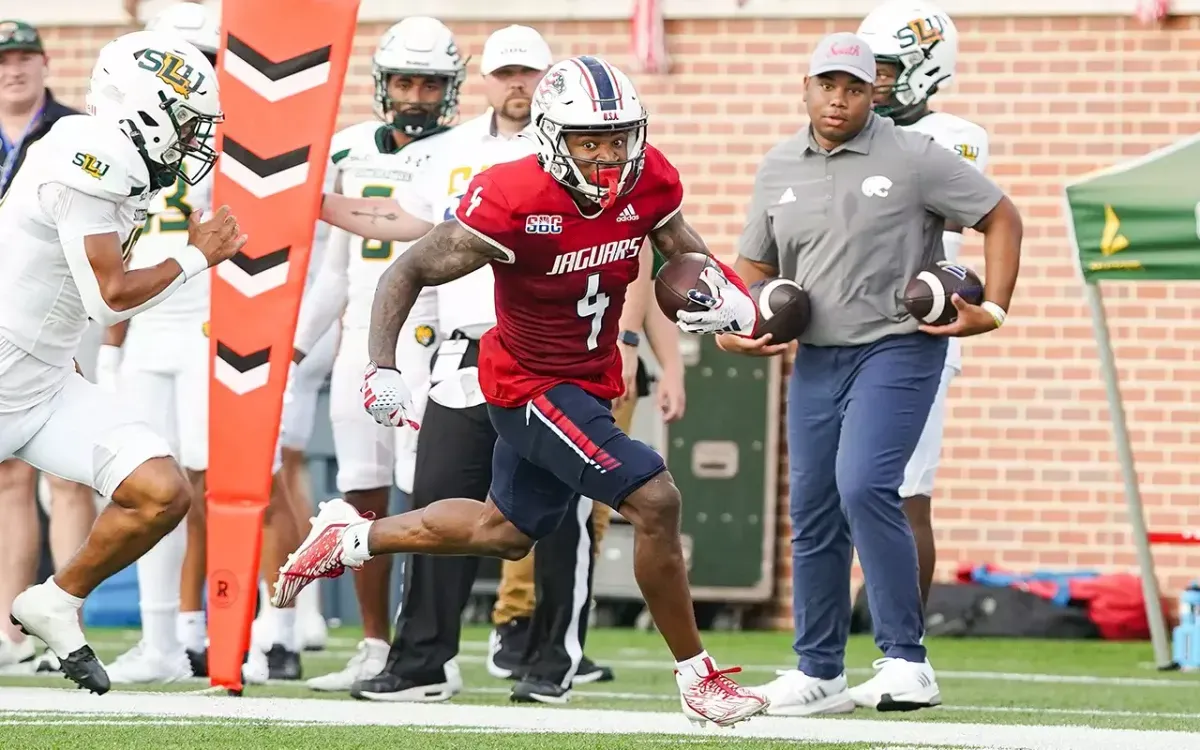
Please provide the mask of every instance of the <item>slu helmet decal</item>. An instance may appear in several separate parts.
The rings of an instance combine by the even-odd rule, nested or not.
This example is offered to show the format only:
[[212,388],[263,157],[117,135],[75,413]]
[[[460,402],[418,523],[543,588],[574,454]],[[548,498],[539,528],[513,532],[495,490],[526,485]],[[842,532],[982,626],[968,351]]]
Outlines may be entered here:
[[205,74],[196,71],[181,58],[173,53],[148,48],[139,51],[134,55],[139,67],[151,72],[180,96],[187,100],[193,92],[204,94],[202,88],[205,81]]

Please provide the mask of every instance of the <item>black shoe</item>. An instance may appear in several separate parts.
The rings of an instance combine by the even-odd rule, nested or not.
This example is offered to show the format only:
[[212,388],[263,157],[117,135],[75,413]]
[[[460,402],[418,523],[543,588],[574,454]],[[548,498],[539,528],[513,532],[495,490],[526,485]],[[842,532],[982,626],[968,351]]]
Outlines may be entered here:
[[194,677],[208,677],[207,649],[199,651],[185,650]]
[[86,645],[60,660],[60,669],[65,676],[80,687],[98,695],[108,692],[111,686],[109,678],[106,672],[90,646]]
[[[108,676],[101,663],[90,646],[85,645],[69,654],[66,658],[58,660],[58,667],[65,677],[77,684],[81,689],[86,689],[95,694],[102,695],[110,690],[111,684]],[[32,635],[17,618],[10,614],[10,622],[27,636]]]
[[520,679],[524,654],[530,631],[531,619],[522,617],[514,619],[494,629],[489,638],[489,647],[486,665],[489,674],[498,679]]
[[594,683],[605,682],[609,682],[614,680],[614,675],[611,667],[598,665],[591,661],[588,657],[584,656],[581,660],[576,673],[572,681],[572,687],[576,686]]
[[355,682],[349,691],[352,697],[362,700],[397,702],[441,702],[449,700],[459,691],[446,677],[434,677],[430,679],[413,679],[402,677],[386,670],[377,676]]
[[565,704],[569,700],[571,688],[563,688],[560,684],[545,679],[528,677],[521,680],[514,686],[510,696],[512,702],[532,703]]
[[302,675],[300,656],[298,652],[291,651],[281,644],[274,644],[266,653],[269,678],[273,680],[286,680],[291,681],[300,680]]

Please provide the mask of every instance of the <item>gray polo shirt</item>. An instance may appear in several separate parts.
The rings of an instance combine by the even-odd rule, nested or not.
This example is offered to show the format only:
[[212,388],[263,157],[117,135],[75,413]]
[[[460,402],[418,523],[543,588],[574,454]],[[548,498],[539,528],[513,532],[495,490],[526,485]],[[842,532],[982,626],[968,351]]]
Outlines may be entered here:
[[936,143],[929,135],[897,128],[891,120],[871,114],[862,133],[828,153],[812,139],[808,128],[770,150],[758,168],[749,216],[738,247],[741,257],[776,267],[784,278],[792,278],[811,295],[812,323],[799,342],[819,346],[864,345],[886,336],[916,332],[919,322],[905,311],[901,298],[908,282],[923,267],[945,257],[941,238],[946,219],[968,227],[976,225],[1004,197],[1001,188],[958,155]]

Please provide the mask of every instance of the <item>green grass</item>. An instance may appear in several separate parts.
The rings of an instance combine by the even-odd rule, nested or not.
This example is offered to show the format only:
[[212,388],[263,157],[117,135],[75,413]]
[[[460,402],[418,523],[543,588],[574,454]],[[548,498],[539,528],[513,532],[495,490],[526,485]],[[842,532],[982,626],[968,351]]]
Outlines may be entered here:
[[[1200,732],[1200,675],[1158,672],[1146,665],[1153,660],[1149,643],[929,639],[930,660],[938,671],[944,707],[902,715],[859,711],[849,719],[937,723],[1070,725],[1100,728]],[[769,748],[788,747],[852,750],[879,747],[879,743],[834,745],[748,739],[714,730],[692,736],[474,733],[386,726],[310,726],[263,722],[188,720],[169,725],[126,716],[76,717],[83,724],[63,725],[59,717],[33,714],[5,715],[0,700],[0,747],[254,747],[258,750],[313,747],[317,731],[321,742],[339,748],[369,747],[462,748],[628,748],[657,747],[677,741],[695,747]],[[614,666],[616,681],[575,689],[570,705],[556,710],[593,709],[678,712],[678,700],[669,656],[658,635],[627,630],[596,630],[589,634],[587,653],[596,661]],[[705,633],[706,648],[725,666],[742,664],[741,682],[753,685],[770,681],[774,670],[795,665],[786,633]],[[508,683],[489,677],[482,666],[487,630],[474,626],[465,630],[459,660],[467,690],[453,704],[489,706],[509,705]],[[351,629],[332,630],[329,650],[304,655],[304,673],[307,678],[342,668],[359,636]],[[870,639],[855,637],[848,647],[847,664],[852,684],[865,679],[878,653]],[[298,683],[246,687],[246,697],[349,699],[348,695],[315,693]],[[110,660],[137,640],[134,631],[92,630],[88,636],[103,659]],[[64,687],[63,677],[0,677],[0,686]],[[207,680],[131,689],[157,692],[194,691],[207,687]],[[421,712],[423,707],[413,704],[374,704],[383,712]]]

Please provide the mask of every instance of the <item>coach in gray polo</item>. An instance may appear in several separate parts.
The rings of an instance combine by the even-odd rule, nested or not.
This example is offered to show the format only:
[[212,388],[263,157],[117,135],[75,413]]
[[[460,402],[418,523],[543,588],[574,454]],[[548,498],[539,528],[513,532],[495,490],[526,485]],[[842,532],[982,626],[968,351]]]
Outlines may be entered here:
[[[853,545],[864,571],[878,648],[883,652],[875,677],[854,690],[860,704],[884,710],[907,710],[940,704],[940,693],[922,641],[924,627],[915,544],[897,492],[934,400],[945,358],[947,336],[970,336],[994,330],[1003,322],[1017,278],[1022,227],[1018,211],[997,185],[961,158],[923,134],[903,130],[871,111],[876,62],[867,44],[852,33],[837,33],[823,39],[815,50],[805,82],[805,103],[811,124],[770,151],[760,165],[735,267],[748,284],[778,275],[796,280],[811,295],[812,321],[799,343],[788,396],[787,430],[790,467],[790,511],[793,528],[794,644],[799,666],[765,687],[775,714],[802,715],[853,711],[843,665],[850,620],[849,582]],[[908,315],[901,301],[906,284],[921,269],[944,258],[942,231],[947,220],[985,233],[986,301],[979,307],[954,298],[959,317],[949,326],[927,327]],[[753,355],[778,354],[787,346],[725,334],[718,340],[723,349]]]

